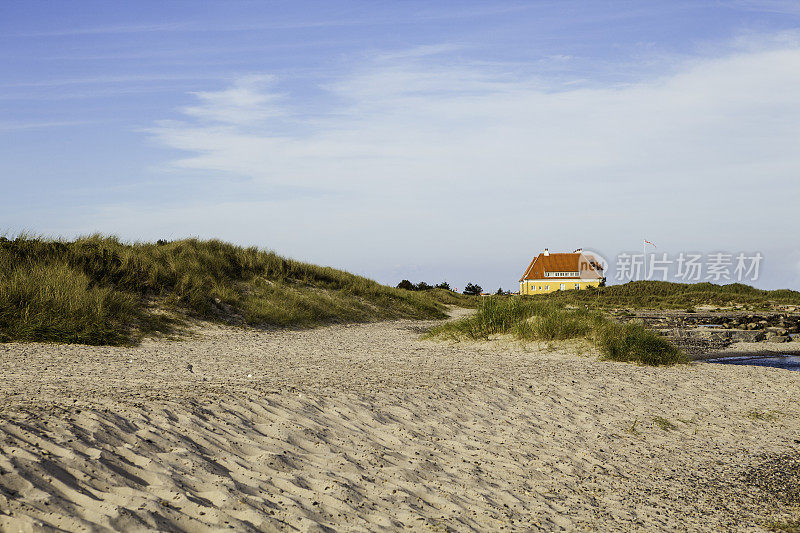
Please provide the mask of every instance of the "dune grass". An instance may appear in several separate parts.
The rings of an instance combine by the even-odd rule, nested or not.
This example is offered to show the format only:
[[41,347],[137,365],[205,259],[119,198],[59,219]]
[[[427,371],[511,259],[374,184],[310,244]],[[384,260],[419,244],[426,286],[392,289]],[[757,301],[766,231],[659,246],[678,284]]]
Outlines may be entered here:
[[254,247],[245,248],[215,240],[202,241],[195,239],[154,243],[124,243],[114,237],[95,235],[69,242],[43,239],[22,235],[14,239],[0,238],[0,340],[46,341],[94,344],[125,344],[135,342],[148,332],[173,330],[181,316],[256,326],[309,327],[326,323],[366,321],[399,318],[443,318],[445,306],[462,301],[467,305],[475,299],[439,289],[421,292],[411,292],[384,286],[374,281],[339,270],[295,261]]
[[787,521],[774,521],[767,524],[766,526],[769,531],[787,533],[800,533],[800,518],[796,519]]
[[668,365],[687,362],[687,357],[677,348],[664,338],[638,323],[618,323],[608,320],[594,330],[592,339],[601,351],[605,359],[617,361],[632,362],[648,365]]
[[435,326],[428,334],[428,338],[441,337],[453,339],[486,339],[493,334],[508,334],[525,341],[537,340],[542,341],[564,340],[580,338],[587,339],[598,347],[604,359],[631,362],[648,365],[670,365],[687,361],[686,356],[664,338],[636,323],[623,324],[612,321],[598,311],[586,308],[568,309],[554,302],[535,298],[511,298],[494,296],[482,298],[476,313],[469,317]]
[[0,260],[0,334],[8,339],[56,341],[79,343],[119,344],[127,339],[122,317],[140,318],[135,297],[106,287],[93,286],[87,275],[63,262],[44,263],[32,262],[10,267],[7,261]]
[[763,290],[739,283],[720,285],[705,282],[701,283],[685,284],[660,281],[636,281],[623,284],[578,291],[559,291],[531,297],[564,305],[588,305],[594,308],[620,307],[662,309],[691,309],[698,305],[735,306],[737,305],[757,308],[768,308],[776,304],[800,305],[800,292],[786,289],[776,290]]

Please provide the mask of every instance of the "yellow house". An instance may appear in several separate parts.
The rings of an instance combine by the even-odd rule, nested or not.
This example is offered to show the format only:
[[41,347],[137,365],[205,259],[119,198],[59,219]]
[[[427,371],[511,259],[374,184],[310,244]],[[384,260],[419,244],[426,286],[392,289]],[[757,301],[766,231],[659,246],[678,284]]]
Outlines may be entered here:
[[602,266],[594,256],[579,249],[572,253],[551,253],[546,249],[533,259],[520,280],[520,294],[529,295],[549,293],[560,290],[585,289],[589,287],[598,287],[604,279]]

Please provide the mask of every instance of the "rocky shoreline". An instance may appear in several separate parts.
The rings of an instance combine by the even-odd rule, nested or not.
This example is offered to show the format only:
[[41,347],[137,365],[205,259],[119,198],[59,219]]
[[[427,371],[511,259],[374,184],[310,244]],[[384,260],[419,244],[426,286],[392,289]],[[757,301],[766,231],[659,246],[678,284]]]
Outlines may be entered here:
[[694,359],[707,359],[717,357],[752,355],[800,354],[800,314],[795,312],[763,313],[728,311],[689,312],[685,311],[649,311],[628,312],[618,313],[615,318],[622,322],[637,320],[642,321],[646,326],[663,335]]

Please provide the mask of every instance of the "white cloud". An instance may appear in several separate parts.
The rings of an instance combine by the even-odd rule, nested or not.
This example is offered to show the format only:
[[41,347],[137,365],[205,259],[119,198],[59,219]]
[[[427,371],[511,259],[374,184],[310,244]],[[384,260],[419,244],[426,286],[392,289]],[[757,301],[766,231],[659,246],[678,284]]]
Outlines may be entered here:
[[[795,126],[800,115],[800,48],[740,54],[724,58],[690,63],[677,74],[618,88],[552,88],[534,77],[521,78],[496,67],[456,66],[417,61],[380,61],[354,71],[326,89],[334,102],[325,114],[299,115],[272,92],[272,77],[246,77],[224,91],[195,93],[200,102],[181,111],[195,120],[164,122],[152,132],[162,144],[199,154],[176,163],[183,167],[215,169],[274,183],[354,184],[375,189],[399,176],[434,185],[440,178],[455,174],[462,183],[484,183],[488,164],[493,170],[495,184],[515,185],[558,177],[575,179],[584,184],[601,179],[630,182],[657,175],[684,182],[689,175],[692,182],[717,183],[720,169],[736,170],[742,179],[748,177],[745,167],[790,156],[798,138]],[[279,131],[272,119],[294,114],[292,127]]]
[[[186,156],[171,163],[175,168],[211,171],[248,178],[258,184],[299,185],[340,191],[335,206],[319,200],[263,212],[265,225],[299,212],[324,227],[329,239],[346,248],[369,242],[391,263],[415,253],[440,262],[442,238],[461,243],[447,254],[468,258],[470,242],[479,242],[489,253],[525,255],[549,242],[569,247],[581,245],[617,252],[646,234],[670,247],[754,249],[775,246],[790,239],[789,227],[798,226],[800,151],[800,47],[784,38],[776,46],[734,51],[722,57],[690,59],[667,75],[611,87],[557,85],[534,73],[521,74],[505,65],[460,63],[436,54],[437,48],[382,55],[356,66],[322,88],[326,93],[313,112],[300,113],[287,96],[276,93],[272,77],[246,77],[223,91],[195,93],[197,103],[182,109],[182,119],[162,122],[150,132],[162,145],[188,152]],[[459,228],[473,233],[474,239],[452,239]],[[420,235],[435,236],[420,249]]]
[[269,92],[275,80],[274,76],[260,75],[239,78],[231,87],[222,91],[210,92],[197,92],[193,93],[201,103],[196,106],[182,108],[183,113],[200,121],[207,122],[215,122],[230,125],[243,125],[257,123],[273,117],[284,115],[285,111],[280,105],[280,95]]

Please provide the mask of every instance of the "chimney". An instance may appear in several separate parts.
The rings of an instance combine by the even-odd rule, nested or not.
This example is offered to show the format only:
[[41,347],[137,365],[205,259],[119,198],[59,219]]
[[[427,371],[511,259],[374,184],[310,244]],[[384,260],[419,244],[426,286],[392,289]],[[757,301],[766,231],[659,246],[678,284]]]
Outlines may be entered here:
[[545,248],[543,254],[545,256],[549,256],[550,254],[548,248]]

